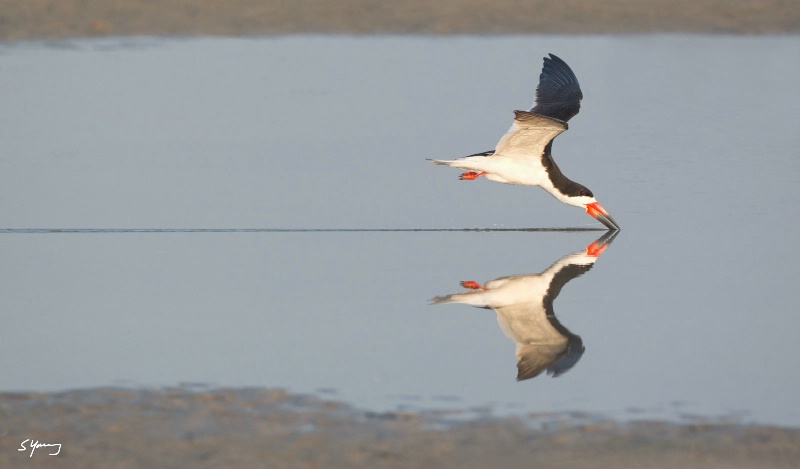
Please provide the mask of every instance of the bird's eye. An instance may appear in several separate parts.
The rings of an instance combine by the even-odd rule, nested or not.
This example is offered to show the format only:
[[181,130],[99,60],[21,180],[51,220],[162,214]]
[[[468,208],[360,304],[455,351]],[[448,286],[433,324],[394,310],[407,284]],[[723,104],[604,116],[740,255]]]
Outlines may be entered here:
[[581,196],[586,196],[588,195],[587,191],[583,190],[581,190],[580,193]]

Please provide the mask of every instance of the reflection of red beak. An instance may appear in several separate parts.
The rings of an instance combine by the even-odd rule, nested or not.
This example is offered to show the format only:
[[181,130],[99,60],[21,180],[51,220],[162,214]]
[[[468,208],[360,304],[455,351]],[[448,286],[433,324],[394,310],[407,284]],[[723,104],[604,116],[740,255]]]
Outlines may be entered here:
[[600,244],[597,242],[593,242],[593,243],[586,247],[586,255],[597,258],[601,255],[608,246],[608,244]]
[[597,258],[599,258],[612,242],[619,232],[618,230],[609,230],[586,248],[586,255]]
[[598,202],[593,202],[595,203],[588,204],[586,208],[586,212],[591,216],[599,221],[604,225],[610,230],[614,230],[616,231],[621,230],[619,226],[615,221]]

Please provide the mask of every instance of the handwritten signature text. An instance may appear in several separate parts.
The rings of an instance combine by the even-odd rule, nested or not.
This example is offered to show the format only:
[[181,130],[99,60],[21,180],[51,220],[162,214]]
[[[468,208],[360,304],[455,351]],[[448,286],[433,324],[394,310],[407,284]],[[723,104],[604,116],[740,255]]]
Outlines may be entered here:
[[58,443],[44,443],[37,440],[35,441],[31,439],[25,439],[20,445],[19,451],[27,451],[28,448],[24,447],[26,443],[29,442],[30,454],[31,459],[36,449],[43,447],[57,447],[57,449],[54,453],[52,452],[48,455],[54,456],[60,454],[62,444]]

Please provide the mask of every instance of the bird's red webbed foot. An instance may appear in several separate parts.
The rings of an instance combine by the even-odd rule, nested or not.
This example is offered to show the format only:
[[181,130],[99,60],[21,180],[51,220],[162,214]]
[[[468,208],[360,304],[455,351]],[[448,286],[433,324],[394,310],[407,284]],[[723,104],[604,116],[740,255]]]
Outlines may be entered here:
[[487,173],[485,172],[479,172],[481,173],[469,171],[471,172],[466,172],[461,174],[459,178],[461,180],[474,180],[481,176],[485,175]]
[[463,281],[459,284],[463,287],[469,289],[479,289],[484,290],[487,289],[478,283],[479,282],[473,281]]

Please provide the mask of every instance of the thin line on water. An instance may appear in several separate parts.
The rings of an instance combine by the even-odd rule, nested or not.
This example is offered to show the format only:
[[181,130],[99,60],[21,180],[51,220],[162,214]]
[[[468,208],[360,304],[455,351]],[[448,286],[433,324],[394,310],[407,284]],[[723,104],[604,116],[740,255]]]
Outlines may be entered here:
[[298,233],[353,232],[569,232],[604,231],[606,228],[596,227],[564,227],[546,228],[540,227],[538,228],[0,228],[0,234],[45,234],[68,233]]

